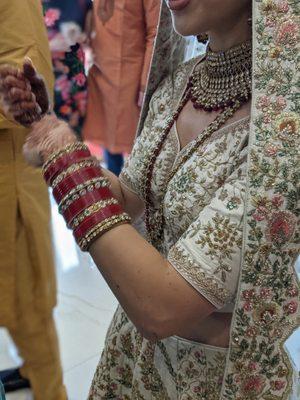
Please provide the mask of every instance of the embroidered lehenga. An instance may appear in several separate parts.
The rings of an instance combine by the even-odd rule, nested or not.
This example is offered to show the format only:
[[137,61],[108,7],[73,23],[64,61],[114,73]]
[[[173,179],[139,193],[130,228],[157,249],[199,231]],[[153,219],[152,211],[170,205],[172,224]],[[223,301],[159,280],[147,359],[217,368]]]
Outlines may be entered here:
[[[251,116],[226,124],[205,140],[188,160],[181,165],[181,161],[193,145],[193,141],[181,149],[175,122],[156,160],[151,181],[152,205],[150,220],[154,223],[163,205],[164,225],[161,241],[155,245],[180,274],[197,290],[216,307],[217,312],[233,312],[230,348],[221,348],[207,345],[174,336],[155,343],[142,338],[121,308],[117,310],[108,332],[104,350],[92,384],[89,399],[134,399],[181,400],[196,399],[217,400],[292,399],[293,369],[283,347],[284,342],[297,325],[299,291],[293,264],[299,252],[299,232],[297,228],[296,166],[300,156],[295,147],[299,140],[299,119],[295,112],[295,80],[290,81],[290,96],[284,94],[280,81],[273,80],[268,73],[268,68],[276,69],[277,78],[293,71],[296,42],[292,24],[296,22],[294,5],[287,5],[286,15],[280,11],[281,2],[272,1],[260,3],[255,1],[253,9],[254,21],[254,73],[252,109]],[[156,146],[164,132],[166,121],[175,110],[184,92],[191,72],[199,62],[197,58],[175,68],[175,73],[167,75],[170,58],[173,68],[182,55],[182,40],[172,33],[168,23],[168,12],[163,4],[162,15],[146,100],[141,120],[140,132],[131,155],[120,177],[123,184],[145,201],[145,174]],[[279,58],[270,38],[275,37],[286,41],[281,48],[283,58]],[[274,26],[262,30],[270,11],[273,16]],[[180,165],[175,176],[168,182],[169,171]],[[283,23],[290,26],[290,33],[280,32]]]

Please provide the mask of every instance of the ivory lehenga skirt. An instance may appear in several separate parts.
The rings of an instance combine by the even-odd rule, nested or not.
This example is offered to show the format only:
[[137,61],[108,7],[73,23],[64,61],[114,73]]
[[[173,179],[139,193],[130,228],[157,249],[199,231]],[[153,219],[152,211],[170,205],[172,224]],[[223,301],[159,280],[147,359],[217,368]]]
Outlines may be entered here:
[[158,342],[154,344],[142,338],[120,307],[116,312],[108,332],[104,350],[93,380],[88,400],[112,399],[123,400],[190,400],[194,399],[219,400],[220,393],[225,369],[227,349],[207,345],[187,340],[174,336]]

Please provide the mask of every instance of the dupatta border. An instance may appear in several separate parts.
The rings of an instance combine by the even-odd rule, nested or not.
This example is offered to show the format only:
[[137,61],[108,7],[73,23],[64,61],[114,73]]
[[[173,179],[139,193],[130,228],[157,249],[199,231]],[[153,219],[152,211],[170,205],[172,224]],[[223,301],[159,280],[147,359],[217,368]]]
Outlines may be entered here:
[[296,62],[299,52],[299,7],[294,1],[270,0],[254,0],[253,5],[253,90],[249,147],[247,194],[242,265],[237,299],[231,329],[231,338],[221,396],[221,400],[288,400],[293,390],[293,368],[284,347],[285,341],[299,325],[299,283],[294,266],[298,255],[300,246],[299,217],[299,152],[300,144],[299,129],[300,125],[299,106],[296,101],[297,95],[297,79],[299,75]]

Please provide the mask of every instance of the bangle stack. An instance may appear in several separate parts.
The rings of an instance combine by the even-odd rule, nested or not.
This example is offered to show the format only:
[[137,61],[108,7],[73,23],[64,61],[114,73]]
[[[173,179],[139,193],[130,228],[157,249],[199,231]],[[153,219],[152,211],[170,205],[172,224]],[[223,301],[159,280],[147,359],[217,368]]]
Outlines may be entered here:
[[122,208],[111,192],[109,180],[102,175],[101,167],[97,161],[93,159],[87,146],[82,143],[74,143],[61,150],[52,155],[43,166],[43,174],[47,184],[53,188],[53,195],[59,207],[59,211],[64,217],[69,228],[73,230],[73,234],[82,251],[87,251],[94,241],[107,231],[121,224],[130,223],[130,217],[122,209]]

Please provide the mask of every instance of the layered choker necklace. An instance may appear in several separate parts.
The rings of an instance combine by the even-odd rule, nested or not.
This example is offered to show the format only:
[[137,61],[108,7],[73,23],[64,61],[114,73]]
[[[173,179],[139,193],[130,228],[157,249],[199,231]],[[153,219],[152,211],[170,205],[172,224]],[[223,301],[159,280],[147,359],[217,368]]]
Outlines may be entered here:
[[[144,176],[143,188],[145,203],[145,221],[149,239],[158,249],[162,242],[165,223],[163,206],[169,183],[181,168],[214,132],[218,131],[233,115],[240,107],[250,99],[251,95],[251,71],[252,61],[251,42],[245,42],[226,51],[217,53],[208,50],[205,58],[195,69],[190,78],[184,94],[177,108],[171,116],[167,119],[165,128],[159,138],[154,148],[149,164],[147,164]],[[159,210],[156,209],[152,202],[152,186],[154,166],[159,155],[163,148],[164,144],[168,137],[174,124],[185,106],[191,100],[196,109],[202,109],[209,112],[215,111],[219,111],[215,116],[214,120],[203,130],[195,140],[193,144],[174,166],[166,180],[165,185],[165,189]]]
[[208,48],[205,58],[195,70],[190,78],[189,84],[191,92],[191,100],[196,109],[202,109],[209,112],[221,110],[233,105],[237,99],[241,103],[247,102],[251,96],[252,51],[252,44],[250,40],[226,51],[218,52],[214,52]]

